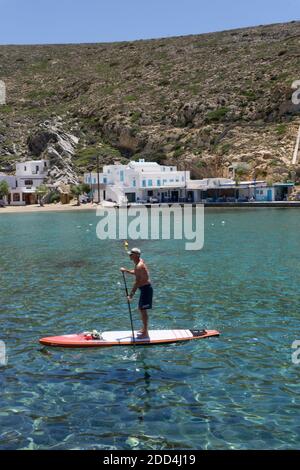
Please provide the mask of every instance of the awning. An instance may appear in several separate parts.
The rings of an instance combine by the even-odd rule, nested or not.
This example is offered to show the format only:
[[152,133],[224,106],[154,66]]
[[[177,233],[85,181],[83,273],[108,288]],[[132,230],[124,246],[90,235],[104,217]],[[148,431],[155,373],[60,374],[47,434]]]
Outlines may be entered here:
[[23,193],[28,194],[32,194],[36,192],[35,189],[34,189],[25,188],[20,191]]

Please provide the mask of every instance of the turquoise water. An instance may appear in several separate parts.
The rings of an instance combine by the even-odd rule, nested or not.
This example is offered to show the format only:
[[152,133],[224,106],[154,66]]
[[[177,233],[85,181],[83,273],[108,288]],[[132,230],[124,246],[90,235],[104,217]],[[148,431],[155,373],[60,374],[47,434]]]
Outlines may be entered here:
[[[38,344],[38,337],[70,333],[96,328],[100,330],[131,329],[119,267],[131,267],[121,241],[98,241],[95,231],[97,222],[94,212],[0,214],[0,339],[6,342],[9,362],[0,368],[0,449],[297,449],[300,442],[300,365],[292,364],[292,341],[299,339],[300,219],[298,209],[206,210],[204,249],[196,252],[184,251],[182,241],[144,241],[132,244],[140,246],[151,271],[155,292],[155,307],[151,312],[151,328],[216,328],[223,334],[218,338],[164,346],[142,347],[135,350],[131,347],[85,350],[46,349]],[[134,308],[134,325],[140,327],[138,314]]]

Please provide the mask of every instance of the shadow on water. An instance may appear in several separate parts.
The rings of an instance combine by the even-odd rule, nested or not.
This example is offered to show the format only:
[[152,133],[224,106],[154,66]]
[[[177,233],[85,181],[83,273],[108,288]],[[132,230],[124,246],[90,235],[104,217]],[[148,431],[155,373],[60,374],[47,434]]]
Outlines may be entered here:
[[65,261],[56,262],[55,261],[54,266],[59,269],[70,268],[80,268],[90,266],[91,264],[89,261],[85,260],[67,260]]

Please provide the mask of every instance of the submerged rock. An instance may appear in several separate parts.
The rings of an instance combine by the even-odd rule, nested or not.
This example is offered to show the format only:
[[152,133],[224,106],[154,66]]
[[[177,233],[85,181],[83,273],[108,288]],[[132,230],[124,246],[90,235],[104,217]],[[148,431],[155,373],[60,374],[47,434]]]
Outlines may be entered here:
[[85,266],[89,264],[87,261],[83,260],[71,260],[69,261],[63,261],[56,263],[56,267],[60,269],[67,268],[80,268]]

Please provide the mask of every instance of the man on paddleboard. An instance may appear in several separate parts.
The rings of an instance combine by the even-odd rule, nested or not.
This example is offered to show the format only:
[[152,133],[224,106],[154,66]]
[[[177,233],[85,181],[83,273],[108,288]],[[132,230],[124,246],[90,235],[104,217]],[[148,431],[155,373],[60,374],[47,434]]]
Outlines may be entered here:
[[152,302],[153,290],[151,284],[149,273],[148,269],[145,263],[141,257],[141,250],[137,248],[132,248],[128,253],[130,259],[134,262],[135,266],[134,270],[129,270],[125,268],[120,268],[120,271],[135,275],[136,280],[130,293],[127,300],[131,301],[135,293],[138,288],[140,289],[140,297],[138,306],[141,316],[143,327],[138,334],[138,338],[143,338],[149,336],[148,331],[148,315],[147,310],[152,308]]

